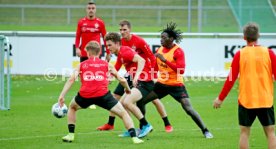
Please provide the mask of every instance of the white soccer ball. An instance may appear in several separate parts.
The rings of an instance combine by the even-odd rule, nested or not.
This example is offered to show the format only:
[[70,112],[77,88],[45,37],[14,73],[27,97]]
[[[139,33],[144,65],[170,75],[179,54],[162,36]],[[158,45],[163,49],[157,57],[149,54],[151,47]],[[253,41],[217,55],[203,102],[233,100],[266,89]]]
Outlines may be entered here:
[[55,103],[52,107],[52,113],[55,117],[60,118],[62,118],[66,116],[68,111],[68,109],[66,105],[64,103],[62,107],[60,107],[59,103]]

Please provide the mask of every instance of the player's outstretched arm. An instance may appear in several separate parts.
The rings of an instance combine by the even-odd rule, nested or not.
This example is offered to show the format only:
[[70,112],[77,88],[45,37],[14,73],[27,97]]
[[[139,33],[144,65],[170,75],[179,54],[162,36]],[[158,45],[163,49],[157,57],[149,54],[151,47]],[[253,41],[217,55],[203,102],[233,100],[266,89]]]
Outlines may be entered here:
[[221,105],[224,100],[230,91],[233,86],[235,82],[238,77],[239,73],[239,69],[240,55],[240,51],[238,51],[235,55],[232,62],[231,67],[229,74],[219,95],[214,101],[213,107],[216,109],[221,107]]
[[78,76],[80,71],[80,65],[78,65],[78,66],[74,71],[73,73],[67,81],[64,86],[63,89],[60,94],[58,101],[61,107],[62,106],[63,106],[65,98],[64,98],[67,93],[70,89],[74,83]]
[[137,54],[136,53],[132,61],[135,62],[137,62],[137,68],[136,73],[133,79],[133,85],[136,86],[138,81],[139,77],[143,70],[145,65],[145,61],[142,57]]

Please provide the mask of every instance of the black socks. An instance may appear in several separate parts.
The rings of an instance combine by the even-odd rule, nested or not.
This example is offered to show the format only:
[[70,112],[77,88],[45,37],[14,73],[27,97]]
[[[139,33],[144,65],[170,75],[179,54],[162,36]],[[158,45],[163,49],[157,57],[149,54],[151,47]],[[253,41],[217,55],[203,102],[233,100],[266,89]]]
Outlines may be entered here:
[[162,118],[165,126],[171,125],[170,124],[170,123],[167,116]]
[[113,126],[114,125],[115,117],[111,116],[109,116],[108,124]]
[[128,131],[130,135],[131,139],[133,137],[137,137],[136,134],[136,132],[134,128],[130,128]]
[[75,124],[68,124],[68,127],[69,133],[74,133],[75,129]]
[[149,124],[148,123],[145,118],[144,116],[143,118],[139,120],[140,122],[140,129],[142,129],[142,126]]

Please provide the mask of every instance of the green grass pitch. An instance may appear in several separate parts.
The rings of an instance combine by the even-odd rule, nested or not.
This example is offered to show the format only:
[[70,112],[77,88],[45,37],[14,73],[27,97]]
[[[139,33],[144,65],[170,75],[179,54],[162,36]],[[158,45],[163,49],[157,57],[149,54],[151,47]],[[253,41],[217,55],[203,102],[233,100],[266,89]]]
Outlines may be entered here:
[[[152,148],[159,149],[157,148],[206,149],[218,149],[225,148],[233,149],[238,147],[239,133],[239,128],[237,118],[237,85],[234,87],[224,103],[222,109],[216,110],[212,109],[212,103],[223,85],[222,81],[213,82],[200,80],[194,81],[190,78],[185,82],[194,108],[198,111],[207,126],[214,136],[214,139],[205,139],[196,125],[188,115],[184,112],[179,104],[170,97],[165,97],[162,101],[166,108],[170,121],[174,128],[173,132],[169,134],[165,132],[163,123],[154,106],[150,103],[147,107],[147,119],[154,126],[154,131],[144,138],[145,144],[134,145],[129,138],[121,138],[117,136],[124,130],[122,121],[117,117],[114,131],[102,132],[96,131],[96,127],[107,122],[108,116],[108,112],[98,107],[95,111],[90,109],[80,110],[77,114],[77,120],[75,141],[72,143],[65,143],[61,141],[61,137],[67,134],[67,118],[58,119],[51,115],[51,107],[57,100],[59,94],[65,82],[60,76],[54,81],[46,81],[43,76],[12,76],[12,91],[11,110],[7,111],[0,111],[0,143],[1,149],[28,148],[46,148],[57,149],[64,148],[68,149],[73,148],[113,148]],[[252,128],[250,143],[250,148],[255,148],[257,149],[266,148],[266,142],[261,125],[256,120]],[[80,83],[78,81],[73,87],[66,97],[66,104],[68,105],[70,101],[77,91]],[[115,88],[117,82],[113,82],[110,86],[111,91]],[[134,118],[135,125],[138,126],[138,121]]]

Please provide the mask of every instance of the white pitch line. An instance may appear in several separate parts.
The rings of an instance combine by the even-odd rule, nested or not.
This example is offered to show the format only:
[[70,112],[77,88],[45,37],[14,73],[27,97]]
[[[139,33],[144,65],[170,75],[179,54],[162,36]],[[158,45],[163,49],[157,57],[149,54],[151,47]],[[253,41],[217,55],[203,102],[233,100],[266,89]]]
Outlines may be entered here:
[[[52,134],[54,135],[50,135],[36,136],[21,137],[9,138],[0,138],[0,141],[4,141],[15,140],[21,140],[28,139],[41,138],[56,137],[62,136],[65,134]],[[96,131],[94,132],[80,133],[76,133],[77,135],[90,134],[95,134],[106,133],[102,131]],[[114,132],[123,132],[121,131],[111,131]]]
[[4,141],[17,140],[22,140],[29,139],[40,138],[55,137],[60,136],[56,134],[57,135],[51,135],[37,136],[22,137],[8,138],[1,138],[0,141]]
[[[57,137],[61,137],[65,134],[52,134],[54,135],[50,135],[36,136],[21,137],[7,138],[0,138],[0,141],[4,141],[19,140],[25,140],[29,139],[42,138]],[[113,132],[118,133],[123,132],[121,131],[97,131],[93,132],[81,133],[76,133],[76,135],[82,135],[97,134]],[[236,128],[215,128],[211,130],[236,130],[240,128],[238,127],[234,127]],[[174,131],[201,131],[198,129],[174,129]],[[154,130],[154,132],[164,132],[164,130]],[[258,128],[256,127],[252,127],[251,129]]]

